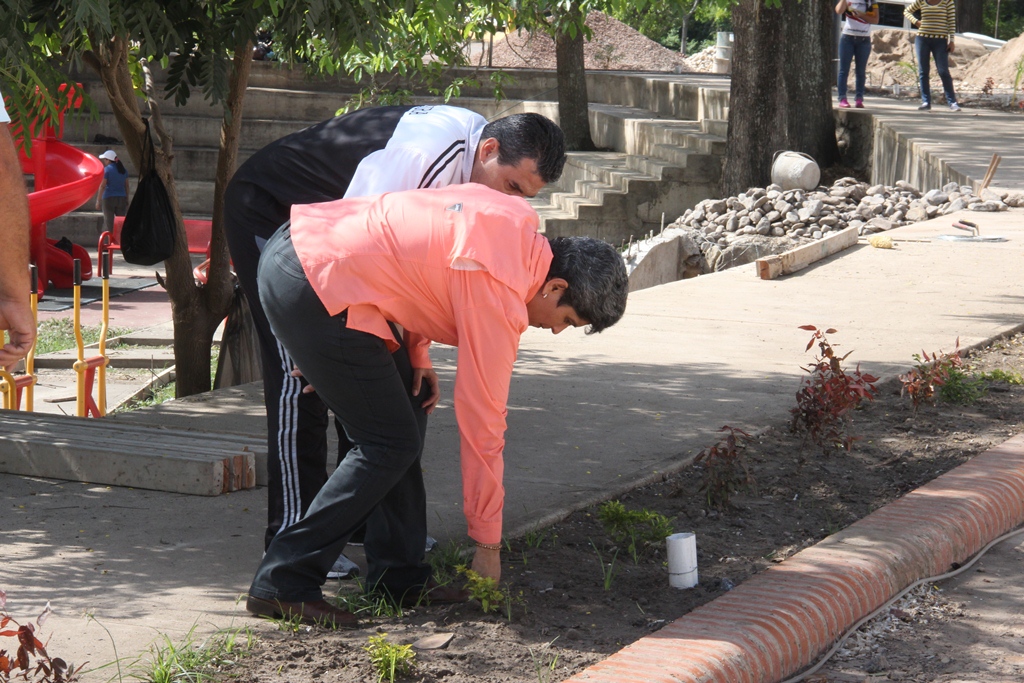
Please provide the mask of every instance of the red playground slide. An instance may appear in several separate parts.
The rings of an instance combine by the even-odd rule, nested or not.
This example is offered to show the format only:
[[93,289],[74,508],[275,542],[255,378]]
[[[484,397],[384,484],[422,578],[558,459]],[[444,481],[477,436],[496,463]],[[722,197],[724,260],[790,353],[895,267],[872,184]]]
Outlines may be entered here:
[[[24,149],[19,151],[23,174],[33,174],[35,191],[28,195],[31,227],[30,248],[30,259],[38,268],[40,295],[50,281],[58,290],[73,287],[73,259],[81,260],[81,273],[83,281],[91,278],[91,260],[87,251],[79,245],[72,245],[72,254],[54,245],[58,242],[46,238],[46,222],[77,209],[95,196],[103,177],[103,164],[95,157],[60,141],[65,110],[81,106],[81,97],[72,88],[59,104],[61,109],[56,130],[50,126],[39,132],[36,121],[29,127],[32,132],[31,158],[26,155]],[[11,130],[16,139],[24,134],[20,128]]]

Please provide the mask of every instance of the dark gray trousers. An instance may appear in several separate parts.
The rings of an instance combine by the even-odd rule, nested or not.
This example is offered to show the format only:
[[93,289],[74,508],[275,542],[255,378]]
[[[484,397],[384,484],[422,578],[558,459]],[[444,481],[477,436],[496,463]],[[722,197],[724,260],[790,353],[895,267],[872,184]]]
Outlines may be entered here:
[[426,428],[426,414],[420,405],[427,392],[416,398],[411,395],[412,370],[405,345],[392,354],[378,336],[346,328],[346,313],[330,316],[308,282],[293,248],[287,224],[265,246],[258,271],[260,298],[275,335],[320,396],[340,420],[353,447],[310,504],[302,519],[279,532],[270,544],[248,592],[255,597],[293,602],[318,600],[328,572],[353,532],[366,521],[364,545],[368,564],[368,589],[383,589],[397,595],[424,585],[431,574],[429,565],[424,562],[424,538],[426,534],[426,501],[420,461]]

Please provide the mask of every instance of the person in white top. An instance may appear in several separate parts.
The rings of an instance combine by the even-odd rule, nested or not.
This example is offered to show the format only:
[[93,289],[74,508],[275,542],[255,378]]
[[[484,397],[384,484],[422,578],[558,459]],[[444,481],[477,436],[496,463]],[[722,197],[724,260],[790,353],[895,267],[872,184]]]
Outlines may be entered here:
[[871,25],[879,23],[879,12],[877,4],[874,0],[840,0],[835,7],[835,13],[844,16],[843,28],[839,43],[839,64],[837,88],[840,108],[847,108],[851,106],[847,98],[847,85],[851,62],[855,60],[855,108],[863,108],[866,77],[866,68],[871,49]]
[[0,304],[0,332],[6,331],[9,339],[0,348],[0,367],[9,368],[28,353],[35,341],[36,331],[30,306],[29,249],[30,224],[25,183],[16,149],[8,125],[10,119],[0,94],[0,184],[0,244]]
[[[265,544],[301,518],[326,480],[328,408],[292,371],[294,364],[275,336],[261,306],[257,272],[264,244],[289,218],[293,206],[414,189],[435,188],[474,182],[513,196],[531,197],[560,176],[565,160],[563,134],[555,123],[535,113],[516,114],[492,121],[464,108],[441,105],[367,108],[333,118],[280,139],[259,150],[237,169],[225,192],[225,229],[234,268],[251,310],[261,346],[264,392],[268,422],[268,521]],[[352,574],[354,567],[343,555],[327,577],[338,578]],[[344,429],[338,426],[339,459],[351,448]]]

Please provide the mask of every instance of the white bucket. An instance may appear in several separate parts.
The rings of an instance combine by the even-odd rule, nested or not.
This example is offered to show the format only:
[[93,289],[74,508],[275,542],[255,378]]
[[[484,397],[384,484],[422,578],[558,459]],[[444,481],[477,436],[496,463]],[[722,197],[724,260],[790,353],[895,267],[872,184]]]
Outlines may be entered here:
[[670,586],[674,588],[692,588],[698,584],[698,575],[695,533],[677,533],[666,537]]
[[807,191],[813,190],[818,185],[820,178],[820,169],[812,157],[803,153],[789,151],[777,152],[772,164],[771,177],[773,183],[779,185],[785,190],[801,189]]
[[729,32],[718,32],[716,36],[716,48],[713,72],[717,74],[727,74],[731,72],[731,60],[733,41],[733,34]]

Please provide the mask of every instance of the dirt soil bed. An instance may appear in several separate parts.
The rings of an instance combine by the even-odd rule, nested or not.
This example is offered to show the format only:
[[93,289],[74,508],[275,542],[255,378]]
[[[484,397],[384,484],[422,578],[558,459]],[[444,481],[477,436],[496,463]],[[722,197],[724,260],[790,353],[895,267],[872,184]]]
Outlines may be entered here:
[[[585,22],[592,32],[592,36],[584,45],[585,68],[589,70],[627,70],[665,72],[684,72],[692,70],[687,64],[685,56],[664,47],[627,25],[601,12],[591,12]],[[494,67],[544,69],[554,69],[556,65],[554,40],[545,33],[521,31],[506,34],[504,40],[495,41],[491,63]]]
[[[908,397],[901,397],[898,382],[884,383],[876,400],[855,413],[850,431],[859,438],[852,451],[825,456],[779,424],[761,432],[747,450],[747,459],[758,491],[735,496],[733,510],[709,510],[699,489],[703,476],[695,467],[619,498],[628,508],[653,510],[673,518],[675,530],[696,532],[700,580],[696,589],[678,590],[669,587],[663,547],[649,549],[636,563],[608,537],[600,524],[596,508],[580,511],[550,528],[510,542],[503,556],[503,577],[513,597],[512,614],[483,615],[478,605],[416,608],[397,618],[366,618],[363,629],[347,632],[315,628],[286,633],[269,623],[257,624],[260,639],[252,655],[226,673],[233,681],[348,682],[376,681],[365,647],[368,637],[384,632],[392,642],[406,644],[435,633],[455,634],[446,649],[418,651],[415,674],[399,680],[454,683],[561,681],[718,596],[753,575],[815,543],[1024,429],[1024,386],[991,382],[985,395],[970,405],[943,403],[914,410]],[[969,370],[1024,372],[1024,336],[1018,333],[966,358]],[[616,559],[610,589],[605,590],[604,574],[612,557]],[[324,591],[350,590],[351,582],[329,582]],[[892,680],[931,680],[899,677]]]

